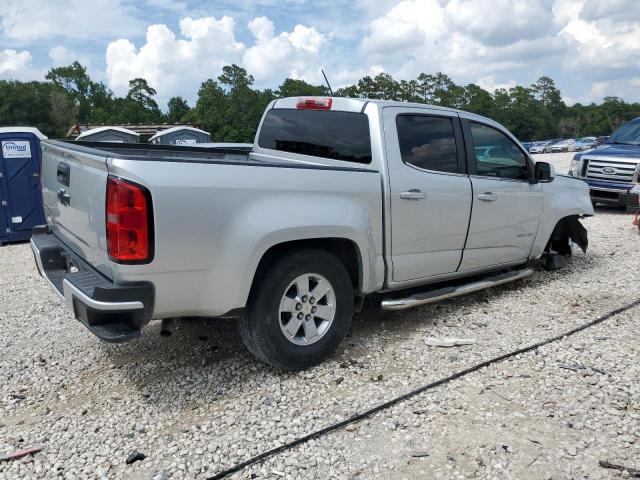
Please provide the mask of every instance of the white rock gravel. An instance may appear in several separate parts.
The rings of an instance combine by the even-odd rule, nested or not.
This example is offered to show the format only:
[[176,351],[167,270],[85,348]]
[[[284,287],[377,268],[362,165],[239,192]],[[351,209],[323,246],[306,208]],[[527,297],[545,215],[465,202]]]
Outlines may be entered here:
[[[552,336],[638,298],[640,283],[634,280],[640,268],[637,228],[631,226],[631,216],[619,211],[600,209],[596,217],[585,220],[591,244],[588,254],[575,257],[563,272],[537,272],[527,280],[403,313],[368,310],[354,320],[353,333],[335,357],[320,366],[300,373],[281,373],[256,362],[243,348],[232,321],[187,321],[170,338],[159,337],[159,322],[151,323],[140,340],[117,346],[100,343],[73,319],[38,276],[27,243],[0,247],[0,412],[0,454],[41,443],[47,447],[35,456],[0,464],[0,478],[204,478],[270,448],[276,447],[420,386],[487,359]],[[237,474],[235,478],[429,478],[616,478],[622,474],[597,467],[598,458],[640,468],[640,353],[637,346],[638,308],[593,329],[438,388],[346,429],[308,443]],[[425,345],[425,337],[476,338],[476,344],[444,349]],[[135,449],[148,457],[128,466],[126,457]],[[566,166],[571,155],[538,156]]]

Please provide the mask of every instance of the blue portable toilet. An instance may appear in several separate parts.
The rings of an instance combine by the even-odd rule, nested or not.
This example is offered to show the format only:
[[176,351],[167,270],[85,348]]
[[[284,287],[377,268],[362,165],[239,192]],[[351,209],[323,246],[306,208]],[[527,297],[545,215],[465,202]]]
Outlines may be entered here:
[[40,168],[41,164],[41,154],[40,141],[47,138],[37,128],[27,127],[0,127],[0,244],[30,239],[33,227],[46,223],[43,210],[41,188]]

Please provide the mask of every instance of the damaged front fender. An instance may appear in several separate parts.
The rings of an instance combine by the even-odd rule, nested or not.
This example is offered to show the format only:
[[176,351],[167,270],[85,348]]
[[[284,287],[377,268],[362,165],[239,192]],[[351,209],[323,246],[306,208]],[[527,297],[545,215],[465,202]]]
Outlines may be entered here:
[[545,249],[546,252],[553,251],[563,255],[571,255],[572,252],[570,242],[577,244],[585,253],[588,247],[588,237],[586,228],[580,222],[578,215],[572,215],[561,219],[556,225]]

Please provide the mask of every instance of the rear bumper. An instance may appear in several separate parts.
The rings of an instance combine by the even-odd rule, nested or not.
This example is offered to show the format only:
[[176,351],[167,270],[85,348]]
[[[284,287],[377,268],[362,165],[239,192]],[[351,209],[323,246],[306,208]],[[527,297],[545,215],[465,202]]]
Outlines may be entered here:
[[72,252],[52,234],[40,231],[32,236],[31,245],[39,272],[47,281],[53,290],[81,323],[102,340],[115,343],[122,342],[139,337],[141,327],[150,321],[153,312],[154,296],[154,286],[150,283],[142,283],[119,285],[110,281]]

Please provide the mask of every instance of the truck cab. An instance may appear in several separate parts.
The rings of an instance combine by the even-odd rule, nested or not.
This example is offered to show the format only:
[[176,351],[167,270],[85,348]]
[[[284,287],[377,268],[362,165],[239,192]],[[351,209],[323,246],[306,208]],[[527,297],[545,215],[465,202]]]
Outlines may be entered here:
[[577,153],[572,160],[569,175],[583,179],[589,184],[591,200],[594,204],[600,204],[630,208],[638,205],[638,195],[630,191],[638,182],[640,163],[640,116],[626,123],[615,132],[611,136],[606,142],[593,150]]

